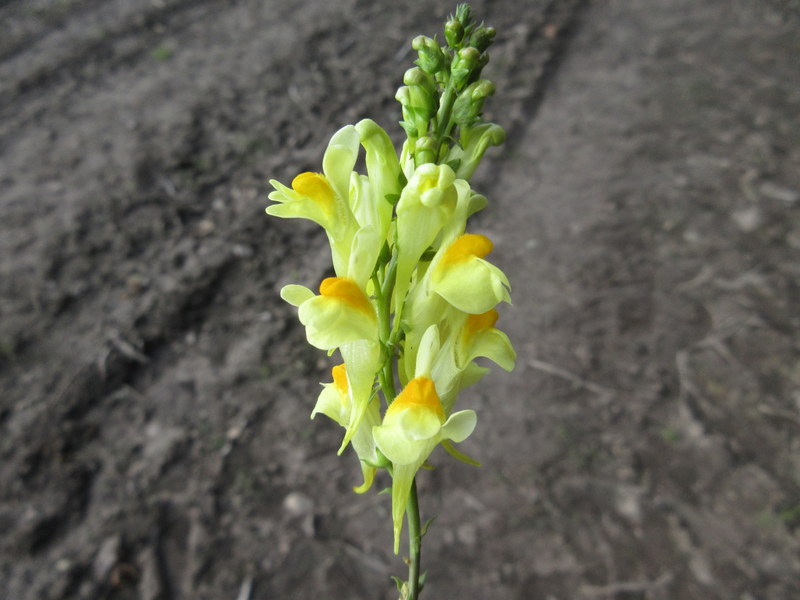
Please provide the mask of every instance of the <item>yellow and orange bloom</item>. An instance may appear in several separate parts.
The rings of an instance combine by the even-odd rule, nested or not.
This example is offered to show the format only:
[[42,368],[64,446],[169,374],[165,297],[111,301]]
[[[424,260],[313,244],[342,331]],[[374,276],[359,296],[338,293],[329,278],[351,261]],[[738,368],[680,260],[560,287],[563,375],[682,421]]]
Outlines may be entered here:
[[[351,420],[357,407],[357,402],[353,396],[345,364],[340,364],[332,368],[333,383],[323,384],[323,389],[311,414],[312,419],[319,413],[324,414],[346,429],[350,426]],[[363,414],[352,436],[352,446],[359,459],[364,480],[362,484],[353,489],[358,493],[364,493],[371,487],[377,470],[376,464],[378,460],[375,443],[372,433],[372,428],[380,423],[379,401],[376,396],[366,406]]]
[[483,313],[493,308],[500,302],[510,302],[510,285],[506,276],[499,268],[485,260],[485,256],[489,254],[493,248],[492,242],[485,236],[478,234],[464,234],[457,238],[448,246],[441,250],[431,267],[430,282],[430,289],[456,308],[466,313],[475,314]]
[[475,412],[471,410],[459,411],[446,418],[444,409],[437,393],[433,380],[421,375],[411,380],[387,409],[382,424],[373,428],[373,434],[377,447],[392,464],[392,512],[394,527],[394,552],[399,553],[399,540],[410,491],[416,473],[440,442],[447,440],[460,443],[473,432],[477,420]]

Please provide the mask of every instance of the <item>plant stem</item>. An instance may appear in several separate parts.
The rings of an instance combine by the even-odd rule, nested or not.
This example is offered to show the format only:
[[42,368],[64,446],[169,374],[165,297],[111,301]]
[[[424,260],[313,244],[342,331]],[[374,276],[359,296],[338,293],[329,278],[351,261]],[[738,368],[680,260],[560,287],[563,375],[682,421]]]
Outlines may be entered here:
[[406,511],[408,525],[409,547],[409,564],[408,587],[408,600],[417,600],[420,592],[419,586],[421,551],[421,538],[420,517],[417,493],[416,482],[414,478]]
[[390,340],[391,334],[391,301],[396,277],[397,265],[397,253],[394,252],[386,268],[384,278],[377,290],[379,301],[379,335],[384,354],[384,360],[382,368],[378,373],[379,380],[387,405],[392,403],[396,395],[394,376],[394,347]]
[[438,164],[441,158],[441,151],[442,147],[450,133],[452,127],[451,118],[451,112],[455,101],[457,97],[457,93],[453,86],[451,81],[448,82],[440,101],[440,106],[436,118],[435,140],[437,147],[436,163]]

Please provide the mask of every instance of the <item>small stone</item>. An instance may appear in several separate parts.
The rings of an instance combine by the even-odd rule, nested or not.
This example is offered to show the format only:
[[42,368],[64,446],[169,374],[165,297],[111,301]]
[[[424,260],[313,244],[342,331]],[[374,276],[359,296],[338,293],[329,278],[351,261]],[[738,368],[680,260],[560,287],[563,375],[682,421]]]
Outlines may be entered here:
[[108,538],[103,542],[98,551],[92,564],[92,569],[95,580],[99,582],[103,582],[107,580],[109,574],[113,568],[118,563],[121,544],[121,538],[118,534]]
[[290,516],[295,517],[303,516],[312,514],[314,509],[314,503],[312,499],[305,495],[299,492],[292,492],[285,497],[283,503],[283,508]]
[[792,189],[781,186],[771,182],[763,182],[760,186],[759,190],[763,196],[774,200],[778,200],[790,204],[795,204],[800,198],[800,192]]
[[242,244],[235,244],[232,249],[233,255],[238,258],[251,258],[254,254],[254,250],[250,246]]
[[457,528],[456,537],[459,543],[469,548],[474,547],[477,543],[477,529],[475,525],[471,523],[464,523]]
[[70,559],[62,558],[56,561],[55,566],[56,571],[60,573],[64,573],[70,570],[72,566]]
[[214,232],[215,228],[214,222],[210,220],[205,219],[198,222],[198,234],[202,236],[207,236]]
[[757,229],[763,222],[763,217],[760,211],[755,207],[751,207],[733,212],[732,217],[737,226],[742,232],[749,233]]

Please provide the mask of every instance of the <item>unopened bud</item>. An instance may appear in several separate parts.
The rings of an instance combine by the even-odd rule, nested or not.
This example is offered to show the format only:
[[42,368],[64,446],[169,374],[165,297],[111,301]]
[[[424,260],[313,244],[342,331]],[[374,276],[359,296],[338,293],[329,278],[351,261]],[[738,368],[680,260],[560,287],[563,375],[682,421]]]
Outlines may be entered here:
[[467,87],[464,92],[466,94],[468,93],[473,100],[484,99],[495,94],[495,84],[491,81],[487,79],[481,79]]
[[428,136],[418,138],[415,145],[415,161],[417,166],[427,163],[435,163],[438,147],[434,139]]
[[404,106],[410,106],[411,102],[409,90],[409,86],[402,86],[396,91],[395,99],[399,102]]
[[454,58],[451,68],[451,75],[456,88],[460,88],[467,83],[474,69],[480,65],[481,59],[481,54],[477,49],[470,47],[462,48]]
[[469,4],[463,3],[458,5],[457,4],[455,18],[463,24],[468,26],[472,20],[472,10]]
[[441,70],[445,64],[445,56],[439,44],[436,40],[420,35],[415,38],[412,42],[412,48],[418,52],[419,57],[416,63],[426,72],[430,74],[434,74]]
[[430,83],[430,79],[422,69],[418,67],[412,67],[406,71],[403,77],[403,81],[407,86],[418,85],[425,85]]
[[472,125],[478,118],[481,114],[485,98],[494,94],[495,90],[494,85],[490,80],[482,79],[467,86],[455,101],[453,111],[453,115],[454,121],[462,127]]
[[496,29],[492,27],[485,27],[481,26],[476,29],[469,39],[468,45],[475,48],[483,54],[493,42],[496,34]]
[[459,48],[464,34],[464,28],[461,22],[455,19],[451,19],[446,22],[444,29],[445,37],[447,42],[450,47],[455,49]]

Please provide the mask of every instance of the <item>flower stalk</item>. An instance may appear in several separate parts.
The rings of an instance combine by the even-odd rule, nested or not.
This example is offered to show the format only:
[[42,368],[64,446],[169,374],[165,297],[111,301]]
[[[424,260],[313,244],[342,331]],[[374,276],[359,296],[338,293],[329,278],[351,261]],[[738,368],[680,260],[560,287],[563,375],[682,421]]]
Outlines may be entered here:
[[[488,370],[474,361],[483,356],[507,370],[513,369],[516,355],[507,335],[495,327],[498,303],[510,302],[510,285],[504,273],[487,259],[493,244],[487,237],[466,232],[468,217],[487,206],[486,198],[472,189],[469,180],[489,147],[503,142],[505,134],[498,125],[483,120],[483,102],[495,92],[493,83],[480,77],[495,30],[476,22],[468,5],[460,4],[444,26],[445,43],[420,35],[411,44],[418,54],[415,67],[408,70],[397,93],[407,137],[398,155],[386,131],[368,118],[335,132],[322,159],[322,173],[302,173],[288,187],[274,180],[267,214],[284,218],[307,218],[319,224],[328,236],[335,275],[320,282],[319,294],[301,285],[286,285],[280,295],[296,307],[310,344],[331,354],[338,352],[343,362],[332,369],[332,382],[324,383],[311,416],[322,413],[345,429],[339,453],[353,447],[364,479],[353,491],[363,493],[370,489],[378,473],[385,470],[391,480],[394,551],[397,555],[404,522],[408,523],[408,581],[397,580],[401,600],[417,600],[425,584],[420,563],[422,537],[416,475],[439,445],[455,458],[475,466],[479,463],[454,447],[472,434],[478,418],[474,410],[455,410],[459,391],[480,380]],[[354,170],[361,149],[365,152],[366,175]]]

